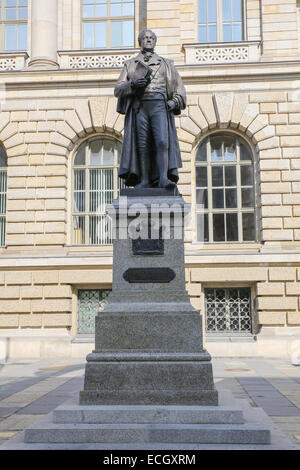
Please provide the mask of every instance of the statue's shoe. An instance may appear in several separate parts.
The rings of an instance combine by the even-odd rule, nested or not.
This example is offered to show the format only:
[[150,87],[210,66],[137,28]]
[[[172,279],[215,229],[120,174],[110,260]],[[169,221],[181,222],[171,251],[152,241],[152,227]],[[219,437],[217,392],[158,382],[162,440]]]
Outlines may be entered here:
[[159,188],[169,188],[176,187],[176,183],[174,182],[173,182],[167,178],[164,178],[159,180],[158,185]]
[[149,182],[142,182],[138,184],[134,187],[137,189],[146,188],[150,188],[151,186]]

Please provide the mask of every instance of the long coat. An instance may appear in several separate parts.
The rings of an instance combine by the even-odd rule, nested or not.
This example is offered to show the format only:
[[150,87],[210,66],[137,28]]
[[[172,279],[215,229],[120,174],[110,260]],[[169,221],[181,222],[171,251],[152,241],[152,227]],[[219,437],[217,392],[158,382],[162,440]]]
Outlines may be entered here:
[[[118,97],[117,111],[121,114],[125,114],[124,138],[123,143],[119,171],[119,177],[125,180],[126,186],[134,186],[140,182],[140,168],[136,140],[135,111],[132,106],[135,95],[132,90],[131,84],[138,60],[142,59],[142,54],[139,55],[125,62],[124,66],[117,83],[114,92],[116,97]],[[182,164],[178,140],[175,125],[174,114],[180,114],[181,110],[186,108],[186,92],[180,76],[176,70],[173,61],[159,57],[165,67],[166,73],[166,78],[167,100],[175,99],[177,105],[175,111],[169,111],[166,103],[167,114],[168,118],[168,178],[177,184],[178,178],[178,173],[177,169],[182,167]],[[154,170],[152,181],[153,186],[158,179],[158,173]]]

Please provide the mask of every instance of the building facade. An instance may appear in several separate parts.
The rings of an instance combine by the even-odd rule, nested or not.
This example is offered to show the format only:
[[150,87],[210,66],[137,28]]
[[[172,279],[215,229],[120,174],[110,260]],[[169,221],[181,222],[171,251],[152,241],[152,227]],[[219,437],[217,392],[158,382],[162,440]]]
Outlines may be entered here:
[[185,234],[186,281],[192,304],[203,316],[205,345],[212,355],[297,357],[300,349],[300,1],[294,0],[1,0],[0,30],[0,359],[22,357],[84,356],[93,349],[94,315],[105,303],[112,284],[112,239],[105,208],[118,194],[120,187],[117,173],[125,118],[117,113],[113,90],[124,61],[138,53],[137,34],[145,26],[158,35],[157,53],[174,60],[187,90],[187,106],[176,122],[183,163],[180,173],[179,190],[191,207],[190,219]]

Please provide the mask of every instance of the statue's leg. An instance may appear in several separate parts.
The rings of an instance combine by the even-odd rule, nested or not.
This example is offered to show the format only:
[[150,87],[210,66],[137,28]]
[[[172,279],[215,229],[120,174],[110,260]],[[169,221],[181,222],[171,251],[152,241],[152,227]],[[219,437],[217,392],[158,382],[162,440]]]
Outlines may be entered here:
[[151,132],[150,124],[148,116],[146,112],[145,105],[141,102],[139,110],[136,115],[136,128],[137,146],[140,168],[140,183],[135,186],[137,188],[144,188],[151,187],[150,178],[151,169],[150,154],[150,150],[151,146],[150,142]]
[[165,188],[171,187],[175,187],[177,185],[167,178],[169,177],[167,175],[168,171],[168,119],[166,107],[164,100],[153,100],[153,105],[151,115],[151,121],[154,144],[155,148],[155,152],[156,164],[159,174],[159,178],[158,187]]

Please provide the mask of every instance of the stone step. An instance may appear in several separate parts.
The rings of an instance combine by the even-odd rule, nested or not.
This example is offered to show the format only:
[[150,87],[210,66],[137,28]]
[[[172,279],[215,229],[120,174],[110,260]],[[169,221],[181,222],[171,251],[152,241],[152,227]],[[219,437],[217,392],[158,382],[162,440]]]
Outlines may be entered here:
[[53,411],[53,422],[63,424],[119,424],[217,424],[244,424],[243,412],[240,408],[227,406],[162,406],[90,406],[66,405],[60,406]]
[[270,431],[262,428],[253,424],[142,424],[59,424],[49,421],[43,425],[40,421],[25,431],[25,443],[128,443],[176,443],[180,444],[184,443],[219,444],[270,444]]

